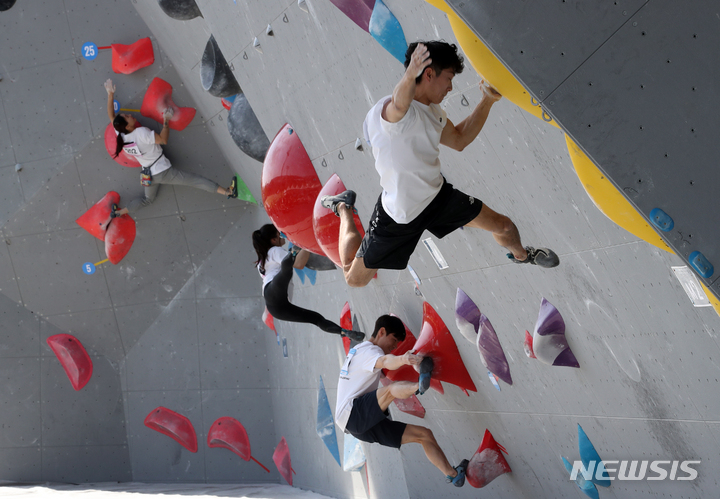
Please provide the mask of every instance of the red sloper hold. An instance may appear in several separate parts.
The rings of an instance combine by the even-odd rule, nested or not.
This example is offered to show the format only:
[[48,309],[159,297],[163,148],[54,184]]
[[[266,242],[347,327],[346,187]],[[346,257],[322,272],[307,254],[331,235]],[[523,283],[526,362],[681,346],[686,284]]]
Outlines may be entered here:
[[[394,399],[393,401],[399,410],[403,412],[420,418],[424,418],[426,411],[415,394],[406,399]],[[392,382],[385,377],[380,377],[380,383],[384,386],[388,386]]]
[[[342,263],[340,257],[338,244],[340,225],[340,218],[336,216],[332,210],[322,207],[320,200],[322,196],[328,195],[332,196],[341,193],[347,189],[337,174],[333,174],[321,190],[315,202],[313,213],[313,228],[316,240],[326,256],[332,260],[336,265],[342,268]],[[365,233],[359,217],[355,214],[353,217],[356,226],[362,237]]]
[[107,152],[113,160],[122,165],[129,167],[140,167],[140,164],[136,158],[128,154],[123,149],[117,157],[115,157],[116,143],[116,134],[112,124],[108,124],[105,130],[104,139]]
[[284,437],[282,437],[272,456],[274,462],[279,472],[291,487],[293,484],[292,469],[289,449],[286,441]]
[[160,406],[147,415],[144,421],[145,426],[161,433],[175,440],[181,445],[191,452],[196,453],[198,448],[196,433],[192,424],[188,418],[171,410],[164,407]]
[[295,130],[286,123],[276,135],[268,150],[264,161],[261,179],[261,191],[264,208],[278,230],[283,232],[292,243],[320,255],[325,255],[316,239],[312,224],[313,208],[322,186],[308,155]]
[[116,44],[111,44],[112,54],[112,68],[115,73],[126,74],[130,74],[144,67],[152,65],[154,61],[154,53],[150,37],[145,37],[130,45]]
[[249,461],[251,457],[251,449],[249,439],[245,428],[240,422],[231,417],[221,417],[215,421],[208,432],[207,443],[210,448],[219,447],[226,448],[241,457],[244,461]]
[[537,358],[534,353],[533,346],[533,339],[532,335],[530,335],[529,331],[526,330],[525,334],[524,349],[526,355],[530,358],[536,359]]
[[104,242],[108,225],[112,219],[110,216],[113,204],[119,204],[120,200],[120,195],[114,191],[110,191],[105,196],[82,215],[76,219],[76,223],[88,232],[93,236]]
[[221,103],[224,109],[225,108],[227,110],[231,110],[233,102],[230,101],[225,98],[221,98]]
[[415,345],[416,354],[433,357],[434,365],[432,378],[451,383],[469,391],[477,391],[476,387],[465,367],[454,340],[449,330],[435,310],[425,301],[423,307],[423,324],[421,333]]
[[[352,321],[351,310],[348,302],[346,302],[341,312],[340,323],[341,328],[348,330],[352,330]],[[350,338],[346,337],[343,337],[342,340],[345,352],[347,357],[349,353],[351,342]]]
[[504,447],[497,443],[490,432],[486,429],[482,443],[470,461],[466,473],[466,477],[469,484],[476,488],[482,488],[501,475],[512,471],[510,467],[502,453],[507,453]]
[[107,228],[105,239],[105,250],[108,258],[112,264],[117,264],[124,258],[131,248],[136,236],[136,226],[135,221],[128,215],[127,214],[114,218]]
[[[419,374],[412,366],[403,366],[399,369],[390,371],[383,368],[383,372],[387,378],[393,381],[406,381],[417,382],[419,378]],[[416,344],[416,338],[404,322],[406,336],[404,340],[396,346],[396,347],[391,353],[397,356],[401,356],[408,351],[412,351]],[[444,394],[444,390],[439,380],[435,379],[431,379],[430,386],[441,394]]]
[[89,381],[92,375],[93,369],[92,361],[81,343],[74,336],[67,334],[58,334],[49,337],[46,341],[60,362],[68,377],[74,389],[77,391],[81,390]]
[[182,130],[187,127],[194,117],[196,113],[196,109],[189,107],[179,107],[172,101],[172,86],[167,82],[159,78],[155,77],[148,88],[143,99],[141,110],[141,115],[154,119],[159,123],[163,123],[163,112],[168,108],[172,108],[174,112],[174,116],[169,123],[170,128],[176,130]]

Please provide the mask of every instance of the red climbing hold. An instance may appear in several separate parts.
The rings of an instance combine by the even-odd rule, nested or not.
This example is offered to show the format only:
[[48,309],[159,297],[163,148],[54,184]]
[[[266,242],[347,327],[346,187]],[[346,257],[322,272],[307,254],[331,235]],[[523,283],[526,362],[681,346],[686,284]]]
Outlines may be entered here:
[[105,235],[105,250],[108,258],[112,264],[116,264],[121,261],[131,248],[136,236],[136,226],[135,221],[128,215],[126,214],[115,218],[110,222]]
[[129,167],[140,167],[140,164],[136,158],[128,154],[123,149],[117,157],[115,157],[116,143],[116,137],[117,135],[112,124],[108,124],[105,130],[104,138],[106,149],[111,158],[119,164]]
[[[424,418],[426,411],[419,400],[416,395],[412,395],[406,399],[394,399],[393,401],[399,410],[403,412],[420,418]],[[380,382],[383,386],[387,386],[392,383],[385,377],[381,377]]]
[[262,319],[263,321],[266,325],[268,327],[277,334],[277,332],[274,325],[274,319],[267,309],[266,307],[262,315]]
[[154,53],[150,37],[145,37],[130,45],[116,44],[111,44],[112,52],[112,68],[115,73],[126,74],[130,74],[144,67],[152,65],[154,61]]
[[[382,370],[387,378],[393,381],[405,381],[418,382],[419,374],[412,366],[403,366],[399,369],[390,371],[388,370]],[[391,353],[397,356],[401,356],[408,351],[412,351],[416,344],[416,338],[404,322],[406,336],[404,340],[396,346],[396,347]],[[439,380],[435,379],[431,379],[430,386],[441,394],[444,394],[444,390]]]
[[[332,260],[337,266],[342,268],[338,247],[340,224],[340,218],[335,215],[332,210],[322,207],[320,200],[322,196],[328,195],[332,196],[341,193],[347,189],[337,174],[333,174],[321,190],[315,202],[313,213],[313,228],[316,239],[326,256]],[[356,213],[354,216],[355,226],[363,237],[365,233],[360,219]]]
[[251,451],[250,444],[247,432],[242,424],[234,418],[228,417],[221,417],[215,421],[208,432],[207,443],[209,447],[220,447],[225,448],[233,452],[239,456],[245,461],[249,461],[251,457]]
[[291,243],[323,256],[324,254],[315,237],[312,222],[314,205],[322,186],[312,163],[303,145],[294,129],[286,123],[274,138],[266,154],[261,179],[261,189],[264,208],[277,229],[285,234]]
[[167,82],[159,78],[155,77],[146,91],[141,108],[142,115],[153,119],[162,124],[163,120],[163,114],[166,108],[172,108],[174,112],[174,116],[169,123],[170,128],[176,130],[182,130],[187,127],[194,117],[196,113],[196,109],[189,107],[179,107],[172,101],[172,86]]
[[171,410],[164,407],[160,406],[147,415],[144,421],[145,426],[161,433],[174,439],[181,445],[191,452],[196,453],[198,448],[196,433],[192,424],[188,418]]
[[530,358],[536,359],[537,358],[534,353],[533,346],[533,338],[530,334],[529,331],[526,330],[525,334],[524,349],[526,355]]
[[120,195],[114,191],[110,191],[105,196],[82,215],[76,219],[76,223],[92,235],[102,241],[106,240],[105,239],[108,225],[112,219],[110,215],[112,210],[112,205],[120,203]]
[[482,443],[470,461],[466,473],[466,477],[469,484],[476,488],[481,488],[485,486],[501,475],[512,471],[510,467],[502,453],[507,453],[504,447],[497,443],[490,432],[486,429]]
[[273,460],[279,472],[291,487],[293,485],[293,481],[290,454],[287,442],[283,436],[273,454]]
[[449,330],[435,310],[425,301],[423,307],[423,326],[419,337],[415,345],[416,353],[422,355],[432,357],[434,362],[432,377],[436,379],[454,384],[463,389],[477,391],[476,387],[469,374],[458,351],[457,346]]
[[92,376],[93,368],[92,362],[83,345],[74,336],[67,334],[58,334],[49,337],[46,341],[60,362],[68,377],[74,389],[77,391],[81,390],[88,382]]
[[[352,330],[352,321],[351,310],[348,302],[346,302],[341,312],[340,323],[340,327],[347,330]],[[351,342],[350,338],[344,336],[342,339],[345,352],[347,357],[349,353]]]

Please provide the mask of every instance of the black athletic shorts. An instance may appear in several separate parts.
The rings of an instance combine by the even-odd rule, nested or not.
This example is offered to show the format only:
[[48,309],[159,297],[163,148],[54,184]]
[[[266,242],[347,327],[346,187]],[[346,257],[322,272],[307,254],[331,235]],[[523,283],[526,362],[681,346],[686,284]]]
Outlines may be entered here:
[[378,198],[368,229],[355,258],[362,258],[367,269],[388,269],[401,270],[405,268],[424,231],[427,230],[440,239],[468,223],[478,216],[483,205],[481,201],[454,188],[451,184],[444,180],[443,186],[431,203],[414,219],[409,224],[398,224],[386,213],[382,206],[381,197]]
[[376,390],[354,399],[351,413],[345,429],[359,440],[370,443],[378,443],[384,446],[396,448],[400,448],[403,434],[407,424],[390,420],[388,411],[383,412],[378,404]]

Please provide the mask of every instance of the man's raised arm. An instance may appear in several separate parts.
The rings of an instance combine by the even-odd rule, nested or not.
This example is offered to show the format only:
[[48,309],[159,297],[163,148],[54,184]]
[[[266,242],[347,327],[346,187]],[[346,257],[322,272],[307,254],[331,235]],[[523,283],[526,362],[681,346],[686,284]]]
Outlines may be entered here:
[[392,123],[397,123],[405,116],[415,95],[416,79],[432,61],[429,57],[429,53],[427,48],[423,43],[418,43],[411,57],[409,65],[401,79],[394,89],[391,102],[386,107],[383,111],[382,115],[385,120]]

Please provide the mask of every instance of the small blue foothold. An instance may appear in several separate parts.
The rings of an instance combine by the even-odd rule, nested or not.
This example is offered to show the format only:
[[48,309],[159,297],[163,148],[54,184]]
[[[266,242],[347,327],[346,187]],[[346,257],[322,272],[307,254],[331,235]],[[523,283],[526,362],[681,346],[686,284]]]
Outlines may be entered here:
[[313,269],[307,267],[303,269],[306,277],[310,280],[310,284],[314,286],[316,282],[317,271]]
[[666,232],[672,230],[674,226],[674,222],[672,218],[660,208],[654,208],[650,213],[650,220],[652,224],[660,230]]
[[715,271],[713,266],[702,253],[698,251],[695,251],[690,254],[688,258],[691,265],[703,278],[707,279],[711,277]]
[[300,269],[294,268],[295,273],[297,274],[300,279],[302,284],[306,283],[305,282],[305,274],[304,269]]

